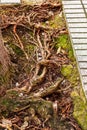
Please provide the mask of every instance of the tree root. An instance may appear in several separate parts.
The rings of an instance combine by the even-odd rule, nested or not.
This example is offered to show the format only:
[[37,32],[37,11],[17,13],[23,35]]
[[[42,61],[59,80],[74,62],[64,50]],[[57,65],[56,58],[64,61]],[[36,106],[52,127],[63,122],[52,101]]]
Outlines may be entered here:
[[58,78],[54,84],[49,87],[46,88],[41,91],[34,93],[30,94],[29,98],[30,96],[30,98],[39,97],[44,97],[49,95],[55,92],[58,88],[63,80],[63,78],[58,79],[60,78]]
[[1,29],[0,30],[0,75],[1,75],[5,76],[6,72],[7,74],[9,70],[9,67],[11,64],[10,60],[9,55],[4,45],[2,34]]
[[47,68],[45,66],[42,71],[41,75],[37,76],[39,75],[33,77],[31,81],[30,82],[30,88],[29,86],[28,91],[29,93],[32,89],[32,88],[41,83],[43,82],[41,81],[43,81],[47,71]]
[[21,50],[23,51],[27,60],[29,59],[29,58],[26,52],[25,52],[23,44],[18,35],[16,31],[17,25],[16,23],[13,27],[13,31],[16,37],[17,38],[20,45]]
[[59,67],[59,64],[56,62],[52,60],[42,60],[37,63],[40,65],[48,66],[52,64],[58,67]]
[[[17,87],[6,91],[9,92],[13,90],[18,91],[23,91],[29,93],[33,88],[34,87],[43,82],[45,76],[47,71],[47,69],[45,66],[43,69],[41,75],[38,75],[39,70],[37,69],[41,69],[37,67],[36,73],[35,74],[31,80],[29,82],[29,78],[28,80],[26,80]],[[22,88],[21,86],[24,82],[24,86]]]

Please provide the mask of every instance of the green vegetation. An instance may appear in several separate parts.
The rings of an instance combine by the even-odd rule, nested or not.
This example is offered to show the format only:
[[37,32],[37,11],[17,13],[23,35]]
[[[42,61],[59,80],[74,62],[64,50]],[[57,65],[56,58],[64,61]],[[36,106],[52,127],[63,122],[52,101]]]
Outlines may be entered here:
[[[68,34],[61,34],[56,38],[54,39],[55,47],[54,47],[56,50],[57,51],[59,47],[66,52],[67,57],[69,57],[69,61],[70,60],[68,64],[64,64],[61,69],[61,74],[71,83],[73,90],[71,94],[74,106],[73,115],[75,119],[76,119],[83,129],[83,130],[87,130],[87,104],[82,88],[78,70],[77,68],[77,64],[75,60],[71,43]],[[28,104],[30,105],[28,111],[29,109],[29,114],[33,115],[33,121],[36,121],[37,124],[40,124],[38,117],[36,117],[35,112],[42,118],[45,120],[50,119],[51,121],[50,125],[49,126],[53,125],[54,123],[54,121],[56,125],[55,126],[58,125],[57,119],[53,120],[53,116],[55,116],[53,110],[52,102],[43,100],[41,99],[29,99],[27,96],[23,95],[22,100],[23,100],[22,102],[19,95],[21,94],[16,91],[13,91],[13,90],[9,92],[3,97],[1,97],[0,101],[0,105],[1,111],[5,113],[5,116],[9,114],[9,112],[13,112],[17,110],[20,110],[21,106],[24,107]],[[12,35],[9,36],[8,32],[4,37],[4,39],[8,37],[7,42],[9,39],[9,43],[7,43],[10,52],[13,55],[14,59],[16,54],[16,59],[21,57],[21,58],[18,63],[19,65],[16,71],[17,72],[21,70],[21,72],[25,71],[27,75],[31,69],[32,63],[34,61],[29,61],[31,64],[28,63],[28,60],[26,63],[26,59],[21,59],[25,56],[23,50],[15,44],[16,42]],[[55,29],[57,28],[60,29],[65,26],[65,25],[63,17],[59,15],[55,15],[55,17],[49,21],[48,22],[49,26]],[[35,46],[29,43],[25,36],[22,36],[21,38],[23,42],[25,52],[28,54],[29,58],[32,56],[35,49]],[[9,77],[9,74],[6,74],[8,75],[4,77],[0,77],[0,81],[3,85],[3,83],[8,81]],[[46,26],[46,24],[44,21],[43,25]],[[25,32],[26,34],[26,29]],[[15,64],[17,64],[16,62]],[[1,69],[1,65],[0,67]],[[19,43],[18,44],[19,46]],[[15,71],[14,72],[15,74]]]
[[73,90],[71,94],[72,99],[73,101],[74,109],[73,114],[74,118],[78,121],[79,125],[81,126],[83,130],[87,130],[87,101],[86,101],[84,93],[82,87],[79,74],[76,61],[74,56],[72,47],[69,36],[67,35],[69,34],[65,34],[61,35],[57,38],[55,40],[55,48],[58,49],[60,47],[66,51],[70,60],[71,60],[69,64],[67,65],[63,65],[61,69],[61,72],[64,77],[66,77],[67,80],[70,81],[71,84],[73,88]]
[[[49,25],[53,28],[60,28],[61,29],[65,24],[64,25],[64,20],[62,16],[56,15],[55,16],[53,20],[50,20],[50,21]],[[61,15],[62,15],[62,14],[61,13]]]
[[67,77],[71,76],[73,68],[73,66],[71,65],[63,65],[61,71],[62,75]]
[[57,38],[55,40],[56,43],[55,48],[58,49],[60,47],[65,50],[68,54],[68,56],[71,60],[75,60],[72,47],[69,36],[67,35],[69,34],[63,34],[61,35]]
[[72,99],[73,99],[74,109],[73,115],[74,117],[78,122],[82,128],[83,130],[87,130],[87,103],[85,98],[84,93],[81,87],[81,85],[79,89],[78,87],[78,90],[74,90],[71,95]]

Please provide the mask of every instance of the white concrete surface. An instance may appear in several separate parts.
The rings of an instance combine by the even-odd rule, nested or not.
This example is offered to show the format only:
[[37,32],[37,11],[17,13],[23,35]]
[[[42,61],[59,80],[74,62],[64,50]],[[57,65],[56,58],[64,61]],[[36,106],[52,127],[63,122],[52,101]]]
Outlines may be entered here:
[[73,45],[74,52],[75,52],[78,65],[80,73],[80,75],[83,87],[84,92],[86,96],[87,99],[87,0],[63,0],[64,13],[65,13],[67,24],[70,34],[72,43]]

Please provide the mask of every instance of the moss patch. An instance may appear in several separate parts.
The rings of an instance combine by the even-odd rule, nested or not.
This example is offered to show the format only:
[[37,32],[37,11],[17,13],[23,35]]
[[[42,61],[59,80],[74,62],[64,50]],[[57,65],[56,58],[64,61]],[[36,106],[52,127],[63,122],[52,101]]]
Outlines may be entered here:
[[77,92],[76,90],[72,92],[71,96],[73,99],[74,106],[74,110],[73,115],[78,122],[81,126],[83,130],[87,130],[87,103],[82,89],[81,88],[80,86],[80,90],[79,88]]
[[64,25],[64,20],[62,16],[60,17],[59,15],[55,15],[54,19],[50,21],[50,26],[53,28],[62,28],[65,24]]
[[64,34],[60,35],[57,39],[56,37],[55,42],[56,43],[55,48],[58,49],[60,47],[65,50],[68,54],[68,56],[71,60],[75,60],[72,47],[69,36],[67,35],[69,34]]
[[73,100],[74,107],[73,114],[74,118],[78,121],[79,124],[82,128],[82,130],[87,130],[87,103],[85,98],[84,93],[82,89],[80,78],[78,70],[76,61],[74,56],[72,47],[69,36],[67,35],[69,34],[64,34],[62,35],[61,35],[57,38],[55,40],[55,49],[58,49],[60,47],[66,51],[70,60],[70,61],[69,65],[63,65],[61,71],[62,75],[69,81],[70,81],[71,84],[74,90],[72,91],[71,96]]
[[76,60],[75,62],[75,58],[73,54],[73,50],[69,39],[68,36],[69,35],[61,35],[63,36],[59,36],[59,38],[57,40],[56,48],[60,47],[66,50],[67,50],[68,55],[71,60],[71,61],[69,65],[63,65],[61,71],[62,74],[64,74],[62,75],[66,77],[69,82],[70,80],[71,85],[74,87],[74,91],[72,91],[71,96],[73,100],[74,108],[73,117],[74,115],[74,117],[78,122],[82,128],[83,130],[87,130],[87,103],[85,98],[84,93],[82,89],[80,78],[78,70]]
[[73,67],[72,65],[63,65],[61,71],[61,72],[64,76],[69,77],[71,75]]

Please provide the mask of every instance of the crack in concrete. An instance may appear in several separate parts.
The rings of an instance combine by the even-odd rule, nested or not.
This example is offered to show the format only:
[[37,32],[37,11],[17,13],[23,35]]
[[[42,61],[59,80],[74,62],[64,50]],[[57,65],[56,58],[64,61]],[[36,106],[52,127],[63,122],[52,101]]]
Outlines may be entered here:
[[87,19],[87,13],[84,5],[83,0],[80,0],[84,11],[84,13]]

